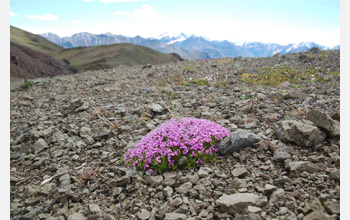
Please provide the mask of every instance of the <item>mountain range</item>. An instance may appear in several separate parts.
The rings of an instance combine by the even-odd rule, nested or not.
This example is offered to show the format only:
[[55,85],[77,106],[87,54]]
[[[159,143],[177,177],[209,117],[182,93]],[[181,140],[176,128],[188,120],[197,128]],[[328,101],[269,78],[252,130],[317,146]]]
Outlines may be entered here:
[[118,43],[129,43],[148,47],[163,53],[177,53],[184,59],[204,59],[230,57],[267,57],[272,56],[277,53],[283,54],[300,52],[309,50],[310,48],[315,47],[325,50],[332,49],[340,49],[340,45],[333,47],[328,47],[317,44],[313,42],[306,42],[295,44],[282,45],[274,43],[250,42],[240,42],[220,41],[210,40],[204,37],[193,35],[189,36],[185,34],[172,34],[166,33],[154,38],[144,38],[140,36],[133,37],[129,37],[121,35],[116,35],[111,33],[101,34],[93,34],[85,32],[75,34],[70,37],[64,37],[62,38],[55,34],[51,33],[47,33],[41,34],[41,36],[52,42],[65,48],[84,47],[115,44]]
[[[65,48],[49,41],[42,37],[12,26],[10,26],[10,69],[11,77],[28,79],[40,77],[48,77],[67,74],[73,74],[79,71],[105,69],[116,67],[122,65],[126,66],[152,64],[160,64],[170,62],[182,61],[178,54],[162,53],[147,47],[126,43],[120,43],[106,46],[106,45],[83,47]],[[80,36],[84,39],[84,33]]]

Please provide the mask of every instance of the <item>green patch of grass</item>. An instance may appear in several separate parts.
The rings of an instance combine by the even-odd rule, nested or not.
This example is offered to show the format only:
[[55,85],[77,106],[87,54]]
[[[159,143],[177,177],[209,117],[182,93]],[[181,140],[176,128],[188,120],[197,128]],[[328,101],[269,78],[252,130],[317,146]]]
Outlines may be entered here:
[[340,72],[338,71],[332,71],[334,72],[330,72],[329,74],[335,76],[339,76],[340,74]]
[[197,71],[194,67],[190,66],[185,66],[183,69],[183,73],[196,73]]
[[24,82],[20,87],[23,89],[27,89],[27,88],[35,85],[35,82],[25,80]]
[[277,86],[285,82],[294,83],[292,84],[297,84],[301,81],[308,81],[325,82],[330,80],[331,73],[327,73],[322,69],[318,69],[314,67],[310,67],[306,69],[303,69],[298,67],[292,68],[280,67],[272,67],[264,66],[266,67],[256,69],[254,73],[241,73],[241,80],[246,83],[250,85]]
[[204,85],[208,85],[209,83],[209,81],[205,79],[195,79],[197,80],[192,80],[191,83],[193,84],[202,85],[200,86]]
[[184,86],[190,86],[191,84],[191,83],[187,81],[183,81],[181,84]]
[[321,53],[320,56],[320,57],[324,57],[328,55],[328,53],[329,52],[325,51]]
[[239,98],[242,100],[246,100],[252,98],[249,96],[247,96],[243,94],[242,95],[241,93]]

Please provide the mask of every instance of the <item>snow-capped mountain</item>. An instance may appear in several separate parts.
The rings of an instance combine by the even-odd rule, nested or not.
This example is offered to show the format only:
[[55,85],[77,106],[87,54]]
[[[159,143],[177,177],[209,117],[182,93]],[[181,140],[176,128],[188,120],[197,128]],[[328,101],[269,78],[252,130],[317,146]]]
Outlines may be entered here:
[[333,47],[325,47],[312,42],[306,42],[295,44],[282,45],[274,43],[248,42],[237,41],[235,42],[210,40],[202,36],[190,35],[190,36],[183,33],[165,33],[153,38],[144,38],[140,36],[132,37],[128,37],[121,35],[116,35],[109,32],[104,34],[97,35],[85,32],[75,34],[70,37],[65,37],[61,38],[55,34],[49,33],[41,34],[41,36],[54,43],[62,46],[66,48],[79,47],[84,47],[122,43],[131,43],[137,45],[145,46],[166,53],[176,53],[185,59],[203,59],[229,57],[268,57],[278,53],[282,54],[306,51],[313,47],[317,47],[323,50],[335,49],[339,49],[340,45]]
[[187,39],[189,37],[186,34],[182,33],[178,34],[174,33],[169,33],[165,32],[167,33],[162,34],[155,38],[156,39],[160,40],[160,41],[165,43],[172,44],[174,43],[183,41]]

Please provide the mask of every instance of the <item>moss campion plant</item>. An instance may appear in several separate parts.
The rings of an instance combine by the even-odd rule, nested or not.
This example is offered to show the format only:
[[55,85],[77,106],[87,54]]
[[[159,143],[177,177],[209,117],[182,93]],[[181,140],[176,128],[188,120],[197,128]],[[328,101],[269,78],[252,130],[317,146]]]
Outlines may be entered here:
[[[122,158],[122,163],[130,167],[134,167],[141,170],[147,170],[151,173],[154,171],[161,173],[168,170],[175,170],[179,168],[191,168],[204,163],[215,161],[216,159],[218,149],[215,147],[215,143],[229,135],[229,130],[213,122],[204,119],[188,118],[178,119],[172,118],[142,138],[132,149],[128,149]],[[184,155],[186,159],[185,162],[179,162]]]

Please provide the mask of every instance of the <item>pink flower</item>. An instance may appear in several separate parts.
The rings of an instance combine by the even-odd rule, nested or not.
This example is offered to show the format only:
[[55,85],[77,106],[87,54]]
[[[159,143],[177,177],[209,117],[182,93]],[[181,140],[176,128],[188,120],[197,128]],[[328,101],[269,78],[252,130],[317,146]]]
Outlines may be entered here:
[[[151,172],[158,166],[165,161],[170,168],[179,163],[180,153],[193,157],[199,157],[202,155],[207,154],[215,156],[218,149],[213,145],[215,141],[219,141],[229,135],[229,130],[209,120],[192,118],[184,118],[181,120],[173,119],[167,121],[143,137],[132,149],[128,149],[123,158],[126,165],[131,165],[140,169],[153,168],[148,170]],[[202,160],[198,158],[195,164],[203,164]],[[139,161],[143,162],[143,167],[140,167]]]

